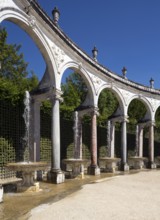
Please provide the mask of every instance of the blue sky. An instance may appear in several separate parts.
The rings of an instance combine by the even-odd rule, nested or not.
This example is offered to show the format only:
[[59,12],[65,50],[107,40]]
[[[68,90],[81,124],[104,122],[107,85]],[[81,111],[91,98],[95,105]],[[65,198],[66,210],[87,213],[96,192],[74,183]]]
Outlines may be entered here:
[[[124,65],[127,69],[127,76],[130,80],[149,86],[149,81],[151,77],[155,80],[155,88],[160,89],[160,28],[159,24],[160,20],[160,0],[75,0],[71,0],[67,1],[63,0],[37,0],[41,6],[51,18],[51,11],[56,5],[59,9],[61,14],[59,24],[62,30],[82,49],[89,55],[92,56],[91,52],[95,44],[98,49],[98,62],[112,71],[121,75],[121,70]],[[9,24],[9,22],[2,22],[2,25],[6,26],[9,34],[8,42],[13,43],[22,44],[22,50],[25,54],[25,58],[29,63],[29,69],[33,69],[36,74],[41,78],[45,68],[45,64],[41,56],[39,51],[33,42],[21,29]]]

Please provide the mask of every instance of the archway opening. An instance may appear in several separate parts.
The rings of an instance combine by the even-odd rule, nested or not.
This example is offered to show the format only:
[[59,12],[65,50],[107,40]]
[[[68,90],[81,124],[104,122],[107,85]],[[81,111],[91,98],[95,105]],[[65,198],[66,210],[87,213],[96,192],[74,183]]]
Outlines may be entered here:
[[[90,127],[89,123],[90,121],[90,116],[87,114],[82,114],[83,105],[86,99],[89,88],[87,86],[86,80],[83,75],[80,71],[76,69],[68,68],[64,73],[62,79],[61,86],[63,101],[60,106],[61,126],[61,160],[67,158],[65,159],[72,158],[79,158],[86,159],[90,158],[89,148],[90,146],[90,131],[89,133]],[[65,171],[71,169],[69,165],[65,166],[62,162],[62,167]]]
[[26,151],[24,140],[25,134],[25,127],[23,115],[24,111],[24,106],[23,101],[25,90],[30,91],[36,87],[41,79],[45,71],[46,65],[42,55],[35,43],[27,33],[21,28],[17,25],[9,21],[3,21],[1,24],[1,34],[3,31],[3,36],[0,40],[1,40],[1,55],[0,59],[1,67],[1,76],[0,91],[1,89],[0,100],[1,124],[3,124],[3,128],[0,133],[1,139],[1,147],[5,148],[7,153],[5,159],[4,163],[1,163],[0,166],[3,172],[3,166],[8,162],[15,162],[24,161],[28,154]]
[[128,157],[140,156],[143,157],[148,157],[148,147],[147,147],[149,143],[148,140],[148,119],[145,118],[146,115],[149,110],[148,109],[146,104],[141,100],[137,99],[133,99],[130,103],[128,109],[129,122],[127,125],[128,134],[127,139]]
[[6,29],[7,33],[7,43],[10,44],[15,44],[20,46],[20,53],[23,53],[24,59],[27,64],[27,72],[29,73],[28,76],[29,77],[34,73],[37,77],[40,82],[44,74],[46,67],[46,63],[44,59],[42,54],[37,46],[35,40],[34,42],[30,35],[25,32],[21,27],[14,23],[10,21],[6,21],[6,20],[1,23],[1,29],[4,28]]
[[[115,128],[114,133],[115,140],[113,140],[114,155],[111,155],[111,141],[110,132],[111,126],[110,128],[112,118],[114,118],[118,109],[120,106],[119,99],[118,101],[117,95],[113,90],[109,89],[105,89],[101,91],[98,101],[98,105],[100,116],[99,114],[98,121],[98,156],[101,157],[106,157],[111,156],[116,157],[120,156],[120,151],[119,140],[118,140],[120,136],[119,127],[120,129],[119,123],[114,123]],[[101,164],[101,169],[103,165],[104,164]]]

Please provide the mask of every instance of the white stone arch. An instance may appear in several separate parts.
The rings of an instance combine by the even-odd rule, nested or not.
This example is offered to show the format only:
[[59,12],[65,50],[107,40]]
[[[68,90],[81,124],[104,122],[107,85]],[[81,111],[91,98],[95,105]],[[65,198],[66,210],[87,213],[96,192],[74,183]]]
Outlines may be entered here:
[[61,87],[61,83],[63,75],[66,70],[70,68],[70,69],[74,70],[79,74],[81,75],[86,84],[88,89],[88,93],[85,101],[83,104],[83,105],[96,106],[97,106],[95,102],[95,96],[96,96],[94,88],[87,71],[86,70],[82,65],[81,63],[78,63],[74,61],[69,61],[64,64],[60,70],[59,86],[59,88]]
[[99,99],[100,94],[104,89],[108,89],[112,91],[116,97],[119,103],[119,105],[121,112],[122,115],[128,115],[125,113],[127,113],[126,111],[125,102],[123,97],[121,93],[117,87],[111,84],[105,84],[99,88],[97,98],[97,104]]
[[4,20],[9,21],[10,21],[15,24],[22,28],[33,40],[34,42],[40,50],[41,53],[46,63],[50,79],[52,85],[56,84],[55,83],[55,74],[52,74],[57,72],[55,61],[52,51],[47,40],[41,30],[38,26],[35,17],[31,15],[31,16],[28,15],[22,11],[16,8],[15,9],[6,7],[0,12],[0,22],[1,24]]
[[137,99],[142,102],[145,106],[147,110],[147,112],[145,116],[146,119],[149,120],[153,120],[154,122],[154,112],[151,104],[147,99],[145,96],[141,95],[134,95],[128,100],[127,111],[128,113],[128,109],[131,102],[132,101],[135,99]]

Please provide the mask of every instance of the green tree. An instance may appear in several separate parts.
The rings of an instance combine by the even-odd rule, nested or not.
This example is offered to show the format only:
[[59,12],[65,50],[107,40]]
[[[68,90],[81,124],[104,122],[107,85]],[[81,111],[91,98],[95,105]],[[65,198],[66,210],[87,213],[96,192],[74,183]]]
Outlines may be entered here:
[[118,105],[118,101],[114,94],[109,90],[105,89],[101,92],[101,93],[99,97],[98,105],[100,114],[99,119],[98,117],[99,124],[104,125],[102,124],[106,124],[106,119],[114,113],[117,109],[119,104]]
[[24,57],[22,53],[21,52],[20,53],[21,45],[11,44],[7,44],[7,31],[4,29],[0,29],[0,100],[9,100],[13,103],[16,103],[17,101],[22,99],[24,95],[24,91],[27,90],[29,91],[36,87],[38,83],[38,79],[33,72],[29,73],[27,69],[28,64],[24,61]]
[[[66,83],[62,84],[62,88],[64,101],[61,105],[61,115],[63,118],[70,119],[72,118],[72,114],[75,108],[82,104],[87,94],[87,87],[84,81],[80,75],[76,73],[71,73],[66,79]],[[118,106],[118,102],[114,94],[110,91],[105,89],[101,93],[99,98],[99,102],[98,107],[99,107],[100,115],[98,118],[98,125],[102,125],[107,122],[106,121],[107,118],[114,113]],[[84,120],[87,121],[89,120],[88,117],[84,117]]]
[[66,119],[70,119],[72,118],[72,114],[75,108],[79,106],[85,99],[87,92],[87,87],[84,81],[80,75],[74,72],[75,73],[70,74],[66,79],[66,82],[62,84],[63,98],[64,100],[60,107],[61,112],[61,116]]
[[130,104],[128,110],[129,120],[131,124],[137,124],[138,122],[139,121],[144,118],[145,115],[147,110],[146,109],[145,105],[139,100],[138,99],[134,99]]

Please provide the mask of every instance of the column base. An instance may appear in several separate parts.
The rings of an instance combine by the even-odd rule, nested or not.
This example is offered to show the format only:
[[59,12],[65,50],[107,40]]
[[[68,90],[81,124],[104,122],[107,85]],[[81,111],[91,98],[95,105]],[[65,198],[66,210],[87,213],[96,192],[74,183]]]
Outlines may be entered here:
[[148,168],[151,169],[156,169],[157,167],[156,163],[152,162],[149,162],[148,164]]
[[3,202],[3,187],[4,186],[0,185],[0,203]]
[[64,172],[60,171],[62,170],[54,171],[51,170],[48,174],[47,176],[47,180],[53,183],[59,184],[65,182],[65,176]]
[[129,171],[129,165],[126,163],[121,165],[121,170],[125,172]]
[[90,175],[100,175],[100,168],[98,166],[94,166],[90,165],[88,168],[87,173]]

